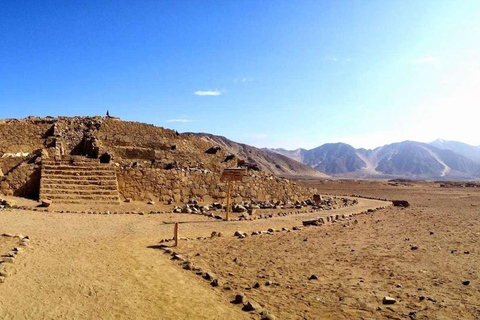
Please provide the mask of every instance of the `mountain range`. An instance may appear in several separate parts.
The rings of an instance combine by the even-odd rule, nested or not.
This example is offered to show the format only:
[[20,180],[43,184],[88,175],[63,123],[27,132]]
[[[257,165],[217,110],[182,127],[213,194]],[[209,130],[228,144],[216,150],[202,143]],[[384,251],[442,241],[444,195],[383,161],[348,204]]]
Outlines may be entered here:
[[350,145],[342,143],[329,143],[310,150],[302,149],[291,150],[263,148],[266,152],[281,154],[331,176],[351,178],[400,178],[423,179],[475,179],[480,178],[480,146],[473,146],[460,142],[439,140],[429,143],[406,141],[387,145],[371,150],[354,148]]

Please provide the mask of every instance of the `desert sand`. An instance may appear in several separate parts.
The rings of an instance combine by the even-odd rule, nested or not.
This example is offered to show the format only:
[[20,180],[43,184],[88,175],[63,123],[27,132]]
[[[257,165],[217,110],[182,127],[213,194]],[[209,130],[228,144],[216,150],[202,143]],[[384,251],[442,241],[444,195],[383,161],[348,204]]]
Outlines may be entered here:
[[[435,183],[419,183],[395,186],[382,182],[303,181],[307,185],[315,185],[322,193],[345,195],[357,194],[381,198],[408,200],[412,206],[405,209],[391,207],[330,225],[305,227],[296,231],[250,236],[251,232],[300,226],[301,221],[324,215],[357,213],[385,205],[385,202],[360,198],[358,205],[333,211],[301,214],[262,220],[226,222],[189,214],[100,215],[12,210],[0,211],[0,232],[28,235],[31,239],[30,248],[20,255],[15,263],[16,273],[0,285],[0,319],[50,319],[54,318],[87,319],[259,319],[261,310],[267,310],[278,319],[399,319],[403,318],[430,319],[477,319],[480,315],[480,300],[478,254],[480,227],[479,211],[480,191],[473,188],[441,188]],[[213,272],[219,280],[219,286],[215,287],[191,270],[184,270],[180,261],[174,261],[158,247],[160,240],[173,237],[173,222],[179,222],[181,237],[209,237],[212,231],[222,232],[223,236],[204,240],[181,241],[175,250],[203,270]],[[239,292],[258,305],[257,311],[246,312],[230,301]],[[386,295],[397,300],[394,305],[383,305],[382,300]],[[238,229],[249,234],[244,240],[232,236]],[[310,275],[316,275],[318,279],[309,281]],[[260,288],[252,288],[257,281]]]

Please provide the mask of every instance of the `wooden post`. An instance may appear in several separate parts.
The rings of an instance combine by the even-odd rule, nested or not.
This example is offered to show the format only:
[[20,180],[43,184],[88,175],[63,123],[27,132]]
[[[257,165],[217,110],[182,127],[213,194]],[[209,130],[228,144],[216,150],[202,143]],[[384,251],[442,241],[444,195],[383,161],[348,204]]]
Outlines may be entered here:
[[226,221],[229,221],[230,202],[231,185],[231,181],[229,179],[228,181],[227,198],[226,216]]
[[176,221],[174,229],[174,233],[175,247],[179,246],[178,245],[178,239],[179,227],[179,223],[177,222]]

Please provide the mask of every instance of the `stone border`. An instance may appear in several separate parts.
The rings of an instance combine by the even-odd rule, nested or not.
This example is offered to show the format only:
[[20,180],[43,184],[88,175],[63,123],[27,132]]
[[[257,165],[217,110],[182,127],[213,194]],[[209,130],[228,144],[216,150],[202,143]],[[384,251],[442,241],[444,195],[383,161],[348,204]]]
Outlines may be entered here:
[[[364,215],[369,215],[384,209],[388,208],[388,206],[383,206],[371,209],[357,213],[337,215],[332,215],[325,217],[321,217],[315,220],[303,221],[303,226],[294,226],[291,230],[287,228],[283,228],[279,231],[271,228],[266,231],[253,231],[250,236],[267,235],[274,235],[275,233],[284,232],[300,231],[307,227],[318,227],[324,225],[332,225],[338,222],[344,222],[343,227],[349,226],[352,219],[357,216]],[[221,284],[215,274],[209,271],[203,271],[201,267],[194,266],[193,263],[180,254],[174,251],[174,248],[166,246],[164,243],[175,241],[172,239],[165,239],[160,241],[160,247],[166,255],[170,255],[170,260],[179,262],[183,269],[191,271],[209,282],[212,287],[219,287]],[[275,316],[268,311],[260,307],[255,301],[248,301],[244,294],[237,293],[231,303],[241,306],[243,311],[258,313],[262,319],[275,319]],[[221,232],[213,231],[210,237],[184,238],[179,238],[179,240],[205,240],[216,237],[220,237],[224,236]],[[248,236],[246,232],[236,231],[233,236],[239,239],[243,239]],[[227,281],[221,288],[225,291],[229,291],[232,289]],[[268,281],[264,284],[269,286],[278,284]],[[260,285],[257,281],[253,288],[258,288]],[[358,220],[354,220],[352,224],[358,224]],[[311,223],[313,221],[318,223]]]
[[12,267],[16,260],[19,254],[23,252],[25,248],[29,248],[30,239],[28,236],[24,236],[20,234],[18,235],[14,235],[7,233],[5,233],[0,236],[6,238],[15,238],[19,239],[18,245],[11,249],[11,251],[0,256],[0,284],[5,282],[6,278],[12,275],[17,271]]
[[[153,210],[147,213],[143,211],[119,211],[77,210],[72,211],[68,210],[52,210],[45,207],[38,207],[30,208],[26,206],[19,206],[15,205],[8,208],[9,209],[26,210],[26,211],[43,212],[65,214],[77,214],[112,215],[131,214],[131,215],[172,214],[189,214],[198,215],[218,220],[224,220],[225,218],[219,214],[214,214],[215,211],[211,212],[176,212],[172,210],[157,211]],[[297,214],[311,213],[332,210],[347,207],[355,206],[358,203],[353,203],[350,205],[341,205],[335,208],[331,207],[306,210],[297,210],[289,212],[281,212],[247,216],[242,216],[237,219],[235,218],[229,219],[229,221],[250,221],[262,219],[267,219],[290,215]],[[276,210],[269,208],[263,209],[254,209],[257,210]],[[6,210],[7,208],[0,208],[1,209]],[[306,205],[308,206],[312,207],[312,205]]]

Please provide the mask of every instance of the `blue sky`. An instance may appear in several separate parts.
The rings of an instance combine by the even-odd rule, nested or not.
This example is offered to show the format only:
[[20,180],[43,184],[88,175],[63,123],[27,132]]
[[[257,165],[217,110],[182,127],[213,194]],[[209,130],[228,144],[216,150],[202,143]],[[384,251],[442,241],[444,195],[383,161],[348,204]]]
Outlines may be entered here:
[[407,139],[427,142],[440,137],[480,145],[478,130],[480,99],[480,1],[192,1],[0,1],[0,118],[21,118],[31,115],[103,115],[106,111],[125,120],[141,121],[186,132],[208,132],[260,147],[311,148],[327,142],[343,141],[358,147],[372,147]]

